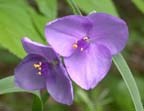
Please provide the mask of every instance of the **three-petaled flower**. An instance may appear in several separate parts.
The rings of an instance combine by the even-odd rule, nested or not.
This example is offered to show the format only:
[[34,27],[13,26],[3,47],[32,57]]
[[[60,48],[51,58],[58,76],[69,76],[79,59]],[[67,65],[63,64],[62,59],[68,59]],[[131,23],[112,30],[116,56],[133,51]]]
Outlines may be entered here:
[[64,57],[64,62],[68,72],[72,80],[76,82],[78,85],[87,90],[93,88],[105,77],[109,70],[112,62],[112,56],[120,52],[125,46],[128,39],[128,29],[126,23],[121,19],[107,14],[101,13],[94,13],[87,16],[73,15],[67,16],[56,20],[47,24],[45,31],[46,38],[48,42],[57,53]]
[[68,104],[68,105],[72,104],[73,98],[73,91],[72,84],[62,63],[61,62],[59,55],[54,52],[53,49],[48,46],[47,46],[34,42],[27,38],[23,38],[22,40],[23,46],[28,55],[24,58],[20,64],[16,67],[15,72],[15,81],[17,85],[18,86],[24,89],[29,90],[40,90],[44,88],[48,89],[47,90],[54,99],[59,102],[64,104]]

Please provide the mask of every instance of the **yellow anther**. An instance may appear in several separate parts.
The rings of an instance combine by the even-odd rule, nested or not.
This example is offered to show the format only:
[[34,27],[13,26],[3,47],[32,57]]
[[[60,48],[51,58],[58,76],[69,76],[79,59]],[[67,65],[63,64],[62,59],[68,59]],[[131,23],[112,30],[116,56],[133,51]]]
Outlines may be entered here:
[[78,48],[78,47],[77,43],[74,43],[73,46],[74,49]]
[[80,51],[83,51],[84,49],[85,48],[80,48]]
[[33,67],[38,70],[38,73],[36,74],[41,75],[42,73],[41,74],[42,66],[41,68],[42,62],[37,63],[39,64],[33,64]]
[[34,68],[39,68],[41,66],[38,64],[33,64]]
[[82,40],[86,40],[90,39],[86,36],[82,38],[84,39]]
[[43,73],[39,72],[38,71],[38,75],[41,75]]
[[42,62],[39,62],[40,67],[42,64]]
[[43,68],[39,67],[38,70],[41,70]]
[[39,64],[33,64],[34,68],[41,68],[42,62],[37,63]]

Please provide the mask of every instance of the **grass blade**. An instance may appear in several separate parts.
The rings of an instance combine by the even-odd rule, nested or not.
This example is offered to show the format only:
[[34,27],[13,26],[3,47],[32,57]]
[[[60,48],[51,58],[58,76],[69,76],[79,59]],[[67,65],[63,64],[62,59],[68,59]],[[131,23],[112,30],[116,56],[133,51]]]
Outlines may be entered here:
[[118,69],[120,73],[123,78],[123,79],[125,82],[129,91],[135,107],[136,111],[143,111],[143,106],[141,100],[140,94],[137,86],[133,76],[125,60],[121,54],[117,54],[119,55],[113,57],[113,61]]

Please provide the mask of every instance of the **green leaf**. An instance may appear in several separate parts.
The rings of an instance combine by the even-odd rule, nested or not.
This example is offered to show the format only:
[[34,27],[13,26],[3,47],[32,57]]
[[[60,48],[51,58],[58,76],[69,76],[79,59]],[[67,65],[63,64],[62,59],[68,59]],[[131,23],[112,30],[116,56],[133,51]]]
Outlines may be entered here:
[[28,9],[29,6],[22,0],[21,1],[15,0],[12,2],[1,2],[2,0],[0,1],[0,7],[0,40],[0,44],[16,55],[21,58],[25,55],[25,53],[22,47],[21,42],[21,38],[27,36],[36,41],[43,42],[43,41],[40,36],[35,29],[35,28],[32,21],[31,16],[29,16]]
[[32,111],[43,111],[43,104],[41,99],[36,96],[34,96],[32,107]]
[[141,11],[144,13],[144,0],[132,0],[132,1],[139,9]]
[[79,8],[75,2],[74,0],[67,0],[68,4],[70,5],[72,9],[74,14],[82,15],[82,14]]
[[32,21],[33,24],[37,32],[37,34],[38,32],[41,37],[42,37],[43,41],[45,41],[44,36],[45,36],[44,33],[46,23],[47,23],[51,20],[53,19],[51,18],[49,18],[36,13],[34,10],[30,9],[27,11],[29,11]]
[[141,100],[140,94],[135,81],[133,76],[125,60],[121,54],[118,55],[113,57],[113,61],[118,69],[124,80],[129,91],[135,107],[136,111],[143,111],[143,106]]
[[39,97],[38,99],[35,95],[34,98],[32,107],[32,111],[40,111],[41,107],[41,106],[45,105],[50,95],[49,95],[47,91],[41,94],[41,100],[43,101],[39,101]]
[[[130,95],[129,94],[128,88],[127,87],[124,81],[120,79],[110,77],[109,80],[110,82],[112,79],[116,79],[116,81],[110,84],[107,84],[110,89],[111,96],[113,99],[113,103],[111,104],[116,104],[117,107],[118,105],[118,109],[122,111],[125,111],[123,110],[127,109],[127,111],[135,111],[135,109]],[[142,99],[143,102],[144,98],[144,94],[143,96],[144,92],[144,86],[143,88],[144,84],[144,79],[140,77],[135,76],[135,80],[139,89]],[[114,86],[110,85],[113,84],[114,84]]]
[[37,3],[40,11],[41,13],[49,18],[50,18],[54,19],[57,15],[57,0],[36,0]]
[[32,111],[43,111],[43,106],[40,94],[38,91],[33,92],[31,91],[24,90],[15,86],[14,82],[14,78],[15,77],[11,76],[0,80],[0,95],[11,93],[25,92],[33,94],[35,96],[34,103],[38,106],[34,107],[36,106],[33,106],[33,109],[36,109]]
[[103,12],[108,13],[113,15],[118,16],[116,9],[112,1],[113,0],[74,0],[80,8],[82,10],[87,13],[93,12],[94,11],[99,12]]

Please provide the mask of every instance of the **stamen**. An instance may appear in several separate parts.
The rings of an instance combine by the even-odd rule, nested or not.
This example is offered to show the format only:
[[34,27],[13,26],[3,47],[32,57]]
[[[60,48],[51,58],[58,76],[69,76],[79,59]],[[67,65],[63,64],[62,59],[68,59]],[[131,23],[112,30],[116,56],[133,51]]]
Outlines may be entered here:
[[78,47],[77,43],[74,43],[73,46],[74,49],[78,48]]
[[39,72],[36,74],[40,75],[43,73]]
[[80,51],[83,51],[84,49],[85,48],[80,48]]
[[75,42],[73,42],[75,43],[71,46],[75,49],[79,48],[80,51],[83,51],[88,47],[89,43],[89,37],[85,36],[83,38]]
[[38,70],[41,70],[43,68],[39,67]]
[[42,62],[39,62],[40,67],[42,64]]
[[39,68],[41,66],[38,64],[33,64],[34,68]]
[[41,68],[42,62],[37,63],[39,64],[33,64],[33,67],[38,70],[39,70],[37,74],[39,75],[43,74],[41,73],[42,67]]
[[86,36],[82,38],[84,39],[82,40],[86,40],[90,39]]

